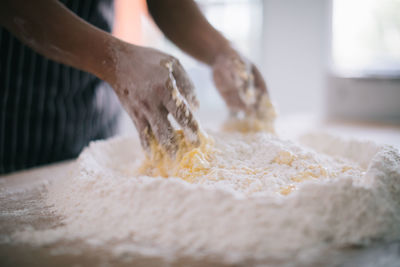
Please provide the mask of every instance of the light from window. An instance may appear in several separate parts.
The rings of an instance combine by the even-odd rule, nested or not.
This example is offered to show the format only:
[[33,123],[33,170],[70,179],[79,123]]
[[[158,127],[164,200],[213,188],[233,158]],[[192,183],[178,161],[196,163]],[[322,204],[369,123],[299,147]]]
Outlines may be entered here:
[[332,45],[332,56],[334,68],[342,72],[355,72],[367,74],[371,73],[375,74],[380,73],[400,73],[400,0],[333,0],[333,11],[332,32],[333,36]]

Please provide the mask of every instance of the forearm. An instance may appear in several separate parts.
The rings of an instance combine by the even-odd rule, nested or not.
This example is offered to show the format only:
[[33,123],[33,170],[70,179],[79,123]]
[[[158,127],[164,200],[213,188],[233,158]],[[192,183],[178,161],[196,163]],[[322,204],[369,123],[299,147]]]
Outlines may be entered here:
[[158,26],[168,38],[184,51],[201,61],[209,65],[213,64],[216,57],[220,52],[226,49],[230,46],[228,40],[223,37],[224,36],[211,26],[201,12],[196,4],[193,0],[147,0],[149,11]]
[[37,52],[51,59],[92,73],[103,79],[107,69],[112,67],[112,55],[108,48],[115,38],[109,34],[97,28],[92,26],[81,19],[56,0],[0,0],[0,24],[14,34],[17,38]]

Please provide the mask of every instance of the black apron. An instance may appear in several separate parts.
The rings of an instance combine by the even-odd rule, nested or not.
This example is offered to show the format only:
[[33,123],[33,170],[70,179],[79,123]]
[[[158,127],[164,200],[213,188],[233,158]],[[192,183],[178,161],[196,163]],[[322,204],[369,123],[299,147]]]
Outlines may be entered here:
[[[75,158],[91,140],[107,138],[115,133],[120,111],[120,106],[116,96],[108,84],[90,74],[50,60],[38,54],[28,47],[24,45],[5,29],[0,27],[0,174],[71,158]],[[76,14],[91,24],[108,32],[112,30],[113,8],[112,0],[64,0],[63,3]]]

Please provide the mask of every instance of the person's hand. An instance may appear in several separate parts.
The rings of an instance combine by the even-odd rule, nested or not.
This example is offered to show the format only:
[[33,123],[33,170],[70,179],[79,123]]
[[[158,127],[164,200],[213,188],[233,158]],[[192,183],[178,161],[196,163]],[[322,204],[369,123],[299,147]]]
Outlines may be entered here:
[[191,107],[197,107],[198,103],[195,96],[193,84],[188,77],[185,71],[177,59],[171,56],[154,49],[135,46],[122,42],[112,46],[114,56],[115,70],[115,74],[110,77],[109,82],[116,92],[121,102],[133,121],[137,129],[143,148],[149,153],[151,138],[154,138],[169,154],[173,156],[177,149],[177,138],[174,130],[167,117],[170,113],[180,125],[184,131],[186,137],[193,143],[197,143],[199,126],[192,113]]
[[254,64],[253,64],[243,57],[235,50],[231,48],[227,48],[222,52],[218,54],[212,66],[214,82],[217,88],[231,111],[243,111],[247,113],[254,113],[258,110],[262,96],[267,94],[267,88],[261,74]]

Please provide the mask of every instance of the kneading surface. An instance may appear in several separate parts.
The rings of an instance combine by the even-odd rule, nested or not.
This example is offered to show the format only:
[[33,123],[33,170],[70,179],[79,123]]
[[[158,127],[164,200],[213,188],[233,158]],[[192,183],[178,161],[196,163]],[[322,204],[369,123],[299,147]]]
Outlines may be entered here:
[[137,139],[131,138],[120,138],[92,143],[79,157],[80,168],[72,180],[55,183],[49,186],[47,203],[54,207],[54,212],[63,217],[64,225],[54,229],[41,231],[29,230],[15,233],[14,238],[36,244],[47,244],[62,239],[82,239],[94,245],[109,245],[116,254],[142,251],[150,248],[160,254],[217,258],[232,261],[251,259],[261,260],[273,257],[283,257],[297,251],[321,244],[341,245],[362,243],[372,239],[394,239],[400,237],[400,157],[398,151],[390,147],[379,147],[369,142],[346,141],[328,136],[310,136],[304,140],[308,147],[265,133],[247,134],[233,133],[210,133],[214,143],[205,149],[186,155],[185,162],[173,171],[177,177],[165,178],[139,175],[143,160]]

